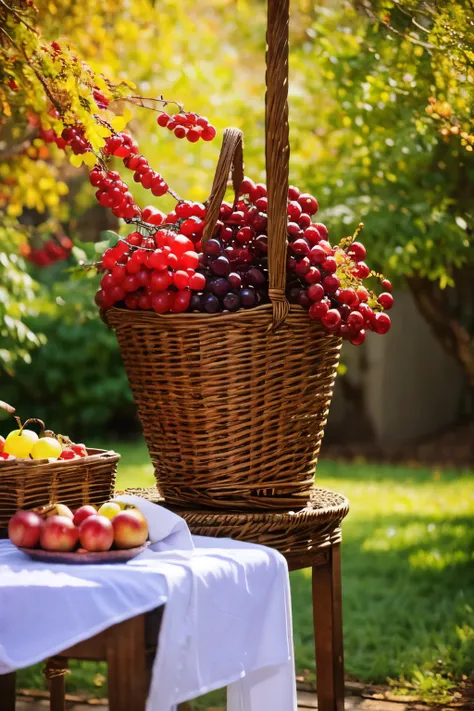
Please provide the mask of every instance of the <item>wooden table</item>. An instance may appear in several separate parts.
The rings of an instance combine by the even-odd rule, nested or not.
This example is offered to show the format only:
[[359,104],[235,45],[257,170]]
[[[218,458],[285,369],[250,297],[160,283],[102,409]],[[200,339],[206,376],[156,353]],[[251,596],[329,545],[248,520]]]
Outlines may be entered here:
[[[313,508],[296,513],[221,514],[213,512],[175,510],[185,518],[193,534],[229,537],[270,546],[278,549],[286,557],[290,571],[312,567],[312,579],[313,623],[316,655],[318,711],[344,711],[344,673],[341,584],[341,523],[348,511],[348,501],[340,495],[319,488],[312,499]],[[150,672],[156,651],[163,607],[150,613],[141,615],[116,625],[92,638],[60,653],[50,665],[51,711],[64,711],[64,674],[54,675],[65,668],[68,658],[108,662],[108,694],[110,711],[144,711],[149,686]],[[0,711],[15,711],[15,674],[0,676]],[[157,498],[156,491],[131,490],[127,492],[142,495],[152,500]]]
[[[110,711],[144,711],[149,687],[151,669],[156,651],[163,608],[161,607],[149,613],[140,615],[115,625],[93,637],[65,650],[48,662],[46,668],[46,675],[49,679],[51,711],[65,711],[65,673],[68,659],[75,659],[108,662],[108,694]],[[15,711],[15,672],[7,675],[0,675],[0,711]]]

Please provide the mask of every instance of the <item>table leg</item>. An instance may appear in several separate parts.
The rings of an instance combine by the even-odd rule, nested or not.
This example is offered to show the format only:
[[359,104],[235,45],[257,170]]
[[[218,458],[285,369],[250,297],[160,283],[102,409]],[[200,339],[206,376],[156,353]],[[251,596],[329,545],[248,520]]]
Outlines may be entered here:
[[313,566],[312,573],[313,617],[316,653],[317,689],[319,711],[344,711],[344,672],[343,649],[342,612],[341,578],[340,544],[332,546],[328,554],[328,559],[324,564]]
[[145,618],[143,614],[115,626],[108,639],[107,647],[109,711],[144,711],[149,684],[145,643]]
[[0,675],[0,707],[1,711],[15,711],[16,691],[16,674],[13,672],[5,675]]
[[59,675],[50,679],[48,684],[50,693],[50,711],[66,711],[65,698],[65,675]]

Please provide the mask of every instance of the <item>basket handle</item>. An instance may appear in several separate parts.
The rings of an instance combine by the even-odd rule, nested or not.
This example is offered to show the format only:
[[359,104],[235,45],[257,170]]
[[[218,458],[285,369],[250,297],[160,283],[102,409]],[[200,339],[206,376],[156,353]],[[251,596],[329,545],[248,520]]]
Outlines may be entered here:
[[[268,0],[267,19],[266,84],[265,109],[265,148],[268,206],[268,242],[269,296],[273,306],[272,328],[276,329],[284,322],[291,308],[285,296],[287,249],[287,212],[289,169],[288,81],[289,4],[290,0]],[[213,234],[227,186],[228,179],[231,172],[235,195],[237,195],[243,176],[242,134],[238,129],[232,128],[225,131],[210,197],[207,204],[207,216],[202,238],[203,245]]]
[[220,208],[224,199],[228,181],[230,175],[232,178],[233,187],[236,198],[244,176],[243,157],[243,134],[239,129],[233,128],[229,128],[224,131],[223,140],[217,165],[210,196],[207,202],[207,208],[206,221],[202,237],[202,242],[204,245],[213,234],[219,215]]
[[289,169],[288,83],[289,4],[290,0],[268,0],[267,17],[266,85],[265,108],[265,150],[268,208],[267,212],[268,224],[269,296],[273,305],[273,329],[277,328],[285,321],[290,309],[285,293],[286,283],[287,239],[287,216]]
[[15,412],[15,408],[5,402],[0,400],[0,408],[10,414],[14,414]]

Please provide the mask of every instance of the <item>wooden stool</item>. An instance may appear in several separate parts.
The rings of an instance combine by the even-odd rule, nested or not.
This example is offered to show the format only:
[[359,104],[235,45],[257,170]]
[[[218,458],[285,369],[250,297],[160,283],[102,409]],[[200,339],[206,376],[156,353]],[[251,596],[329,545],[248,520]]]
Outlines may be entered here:
[[[192,511],[170,507],[186,520],[193,534],[206,536],[227,537],[268,546],[279,550],[287,560],[290,571],[312,567],[312,581],[313,619],[316,658],[318,711],[344,711],[344,671],[341,586],[341,524],[349,510],[349,501],[341,495],[324,489],[314,488],[310,501],[305,508],[296,512],[223,513],[214,511]],[[136,490],[126,493],[136,493],[143,496],[145,492]],[[148,489],[144,496],[153,498]],[[156,491],[154,500],[159,501]]]

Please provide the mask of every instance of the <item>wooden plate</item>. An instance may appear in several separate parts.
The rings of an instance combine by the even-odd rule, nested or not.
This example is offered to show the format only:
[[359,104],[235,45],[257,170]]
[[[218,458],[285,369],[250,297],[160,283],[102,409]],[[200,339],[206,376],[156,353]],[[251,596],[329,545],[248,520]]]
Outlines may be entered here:
[[104,552],[59,552],[47,551],[39,549],[18,548],[24,553],[33,560],[48,563],[72,564],[76,565],[79,564],[118,563],[122,563],[132,559],[146,550],[150,544],[149,540],[142,546],[129,549],[112,550]]

